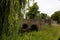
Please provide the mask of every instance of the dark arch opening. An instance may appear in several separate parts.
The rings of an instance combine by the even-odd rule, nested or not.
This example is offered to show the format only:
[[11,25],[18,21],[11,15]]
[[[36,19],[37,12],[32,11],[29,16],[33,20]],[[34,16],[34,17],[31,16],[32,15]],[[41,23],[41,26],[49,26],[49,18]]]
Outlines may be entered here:
[[28,25],[27,24],[23,24],[22,27],[22,29],[24,29],[28,28]]
[[22,26],[19,30],[20,33],[23,33],[27,31],[28,25],[26,24],[22,24]]
[[31,31],[35,31],[33,30],[38,31],[38,29],[37,25],[32,25],[30,29]]

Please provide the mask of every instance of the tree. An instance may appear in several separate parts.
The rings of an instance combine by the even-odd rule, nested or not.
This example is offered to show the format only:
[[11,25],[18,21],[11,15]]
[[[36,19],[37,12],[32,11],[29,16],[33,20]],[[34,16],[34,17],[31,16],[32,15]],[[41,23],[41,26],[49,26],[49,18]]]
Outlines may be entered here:
[[41,19],[45,19],[48,18],[48,15],[44,13],[39,14],[41,15]]
[[8,31],[9,22],[8,21],[8,16],[10,13],[10,0],[0,0],[0,40],[2,40],[2,34],[4,34],[8,35],[7,32],[8,34],[7,30]]
[[26,15],[28,20],[29,19],[35,19],[35,18],[39,13],[38,8],[39,10],[37,3],[34,3],[32,7],[30,7],[28,13]]
[[[21,6],[22,6],[19,2],[19,0],[0,0],[0,40],[10,40],[6,38],[10,37],[12,35],[13,36],[14,33],[15,35],[18,31],[19,25],[21,24],[18,24],[21,18],[18,17],[21,17]],[[3,38],[6,37],[5,39]],[[11,38],[12,38],[13,37],[11,37]]]
[[60,11],[56,11],[56,12],[53,13],[55,14],[52,14],[51,18],[56,21],[58,22],[56,23],[60,23]]
[[41,17],[40,12],[36,17],[35,19],[40,20],[41,20]]

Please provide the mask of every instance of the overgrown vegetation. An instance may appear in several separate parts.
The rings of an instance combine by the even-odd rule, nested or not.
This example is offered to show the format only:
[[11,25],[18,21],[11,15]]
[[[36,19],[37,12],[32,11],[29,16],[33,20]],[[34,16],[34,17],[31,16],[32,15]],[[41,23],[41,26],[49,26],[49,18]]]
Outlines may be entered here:
[[[21,20],[20,16],[21,18],[21,14],[20,10],[19,12],[20,8],[19,0],[15,1],[17,0],[13,1],[15,0],[1,0],[0,7],[0,40],[5,40],[4,37],[8,38],[9,37],[14,34],[16,34],[18,30],[19,24],[20,26],[19,21]],[[7,38],[6,40],[8,40]],[[9,38],[9,39],[10,39],[11,38]]]
[[27,33],[27,32],[22,34],[18,34],[17,36],[17,40],[58,40],[59,37],[60,39],[60,26],[56,25],[51,26],[53,27],[48,27],[50,26],[46,24],[44,28],[39,30],[37,33],[36,31]]
[[[60,35],[60,26],[55,26],[49,27],[49,25],[45,25],[43,29],[39,29],[41,30],[37,32],[33,31],[35,32],[31,32],[27,33],[27,32],[23,34],[19,33],[18,31],[22,21],[23,17],[22,13],[23,14],[25,14],[27,8],[26,7],[26,6],[28,2],[28,10],[29,8],[27,15],[29,20],[30,19],[38,19],[43,18],[41,19],[46,19],[47,15],[43,13],[44,14],[40,14],[38,10],[39,9],[37,4],[35,2],[34,4],[34,0],[33,1],[33,6],[31,7],[29,6],[30,4],[29,5],[30,0],[0,0],[0,40],[57,40]],[[55,14],[53,14],[51,18],[54,20],[56,20],[59,24],[60,22],[60,17],[59,19],[60,15],[60,11],[56,11],[58,12],[55,12]]]
[[60,36],[60,26],[56,25],[53,25],[53,27],[49,27],[48,25],[45,25],[45,27],[39,31],[38,32],[34,31],[36,32],[25,33],[21,36],[21,35],[17,37],[21,37],[19,38],[17,39],[20,40],[58,40],[58,39]]

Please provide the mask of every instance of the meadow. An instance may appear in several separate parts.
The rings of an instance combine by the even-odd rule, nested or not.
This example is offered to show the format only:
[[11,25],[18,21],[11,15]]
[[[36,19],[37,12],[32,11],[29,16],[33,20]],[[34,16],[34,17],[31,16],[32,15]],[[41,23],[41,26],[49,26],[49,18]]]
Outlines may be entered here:
[[3,34],[4,37],[3,38],[3,40],[58,40],[60,37],[60,25],[57,25],[53,24],[50,28],[50,26],[46,24],[45,26],[44,24],[44,27],[40,29],[40,30],[36,32],[37,31],[27,32],[21,34],[21,33],[16,34],[16,33],[10,36],[11,37],[7,39],[7,36],[6,38]]
[[20,34],[17,36],[17,40],[58,40],[60,37],[60,26],[58,25],[52,25],[51,27],[47,25],[45,25],[45,27],[41,29],[37,32],[36,31],[27,33],[28,32],[21,34]]

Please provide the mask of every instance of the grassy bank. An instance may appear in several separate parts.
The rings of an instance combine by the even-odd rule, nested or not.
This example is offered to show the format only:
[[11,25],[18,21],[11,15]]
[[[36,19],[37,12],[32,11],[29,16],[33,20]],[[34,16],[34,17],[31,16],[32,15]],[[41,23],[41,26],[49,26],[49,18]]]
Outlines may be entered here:
[[60,26],[56,25],[52,25],[52,27],[50,27],[47,25],[45,25],[45,27],[39,31],[37,32],[24,33],[22,36],[20,35],[17,36],[17,40],[58,40],[58,39],[60,35]]
[[21,34],[20,33],[16,34],[16,33],[12,35],[7,39],[5,38],[8,38],[3,35],[4,36],[3,40],[58,40],[58,39],[60,36],[60,26],[58,25],[52,25],[52,27],[50,27],[47,25],[45,25],[45,27],[41,29],[37,32],[36,31],[27,33],[28,32]]

